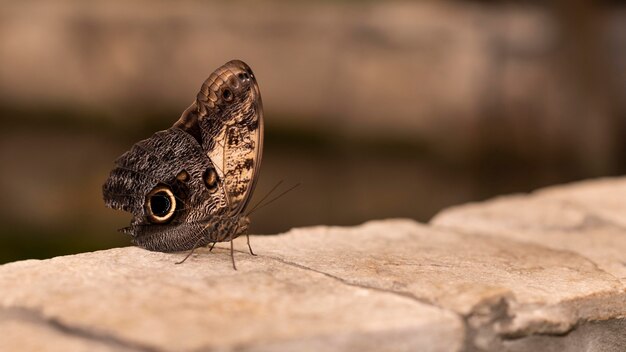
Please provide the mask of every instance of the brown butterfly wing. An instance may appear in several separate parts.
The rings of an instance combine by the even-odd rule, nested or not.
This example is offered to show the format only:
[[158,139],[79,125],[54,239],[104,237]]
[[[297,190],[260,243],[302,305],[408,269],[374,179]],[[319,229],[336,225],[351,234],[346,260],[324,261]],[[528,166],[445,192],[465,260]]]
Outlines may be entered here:
[[[196,139],[181,129],[175,127],[156,133],[148,139],[138,142],[127,152],[117,159],[116,166],[111,172],[103,187],[103,197],[107,206],[133,213],[132,225],[123,231],[132,236],[134,244],[146,249],[167,252],[189,249],[196,245],[203,245],[216,240],[216,236],[228,232],[215,230],[221,226],[220,217],[228,211],[227,195],[221,187],[207,188],[204,178],[207,171],[216,169]],[[154,210],[154,196],[161,193],[170,196],[167,202],[168,211],[161,214]],[[163,196],[157,196],[158,200],[163,200]]]
[[203,84],[195,102],[187,109],[173,127],[136,144],[118,160],[117,165],[103,187],[103,196],[107,206],[133,213],[132,225],[123,231],[133,236],[134,243],[143,248],[160,251],[175,251],[189,249],[209,243],[230,240],[246,231],[247,219],[242,213],[249,201],[257,180],[261,161],[263,138],[263,117],[262,104],[258,86],[250,68],[242,61],[231,61],[216,70]]
[[263,109],[260,91],[253,72],[247,64],[238,60],[233,60],[218,68],[203,84],[195,102],[189,107],[175,125],[185,130],[201,141],[203,148],[215,166],[226,192],[231,216],[241,213],[249,202],[257,181],[262,157],[263,141]]

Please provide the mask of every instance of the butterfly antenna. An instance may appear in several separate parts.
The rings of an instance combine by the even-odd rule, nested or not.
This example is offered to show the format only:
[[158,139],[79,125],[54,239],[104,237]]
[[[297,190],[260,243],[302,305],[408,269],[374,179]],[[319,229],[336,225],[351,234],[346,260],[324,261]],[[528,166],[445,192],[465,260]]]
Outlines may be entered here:
[[286,190],[270,200],[265,203],[261,205],[260,204],[256,207],[250,210],[246,215],[247,216],[251,215],[254,211],[259,210],[270,204],[288,193],[301,185],[302,184],[298,183]]
[[282,184],[284,180],[280,180],[265,196],[263,196],[259,202],[251,208],[250,212],[254,211],[264,200],[268,197]]

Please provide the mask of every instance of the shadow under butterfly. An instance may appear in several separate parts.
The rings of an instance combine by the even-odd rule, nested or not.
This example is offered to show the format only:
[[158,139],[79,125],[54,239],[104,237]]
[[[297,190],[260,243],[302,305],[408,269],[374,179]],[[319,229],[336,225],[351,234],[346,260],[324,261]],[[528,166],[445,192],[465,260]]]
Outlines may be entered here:
[[217,242],[231,241],[232,264],[236,270],[232,240],[243,234],[247,236],[250,253],[254,256],[248,236],[249,214],[244,212],[249,203],[259,174],[263,145],[263,110],[259,88],[252,70],[242,61],[234,60],[225,64],[212,73],[202,86],[195,101],[169,129],[155,133],[152,137],[138,142],[115,161],[116,165],[103,187],[104,202],[108,207],[129,212],[133,215],[130,226],[120,230],[131,235],[133,244],[152,251],[171,252],[192,250],[180,263],[184,262],[196,247],[211,245],[211,250]]

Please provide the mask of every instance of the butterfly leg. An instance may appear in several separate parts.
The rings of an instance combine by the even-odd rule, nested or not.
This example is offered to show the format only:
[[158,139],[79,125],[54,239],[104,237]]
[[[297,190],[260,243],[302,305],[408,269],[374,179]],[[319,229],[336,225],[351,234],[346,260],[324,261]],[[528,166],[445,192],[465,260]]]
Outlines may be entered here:
[[202,237],[200,237],[194,245],[190,252],[180,261],[175,263],[176,264],[181,264],[185,262],[193,253],[198,246],[199,242],[204,238]]
[[217,242],[213,242],[210,246],[209,251],[211,252],[215,246]]
[[250,234],[246,233],[247,244],[251,255],[256,256],[257,256],[253,251],[251,247],[249,235]]
[[231,237],[230,246],[231,258],[234,271],[235,270],[237,270],[235,263],[234,255],[233,240]]
[[[193,253],[203,239],[205,239],[205,236],[203,235],[198,238],[198,239],[194,244],[194,245],[191,250],[184,259],[179,262],[174,263],[176,264],[181,264],[185,262]],[[212,246],[211,249],[212,251],[214,244],[215,246],[215,241]],[[206,227],[203,230],[203,232],[206,228]]]

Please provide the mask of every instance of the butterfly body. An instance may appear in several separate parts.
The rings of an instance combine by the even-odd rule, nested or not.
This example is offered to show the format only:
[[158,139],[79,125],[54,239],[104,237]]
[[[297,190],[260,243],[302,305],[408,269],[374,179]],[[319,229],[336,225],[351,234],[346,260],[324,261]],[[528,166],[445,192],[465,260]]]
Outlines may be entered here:
[[212,243],[229,241],[243,234],[247,234],[249,219],[244,213],[258,178],[262,152],[263,134],[263,114],[259,88],[251,69],[241,61],[233,60],[219,68],[204,82],[196,99],[173,126],[133,145],[130,149],[116,160],[116,165],[103,187],[103,194],[106,206],[133,214],[131,225],[122,231],[130,234],[135,245],[149,250],[167,252],[187,250]]
[[215,216],[205,221],[183,223],[177,226],[157,225],[150,226],[138,231],[137,227],[131,226],[121,230],[133,235],[133,243],[140,247],[150,250],[165,252],[175,252],[187,250],[191,250],[197,247],[202,247],[212,243],[229,241],[242,235],[247,233],[249,222],[249,218],[242,215],[236,216]]

